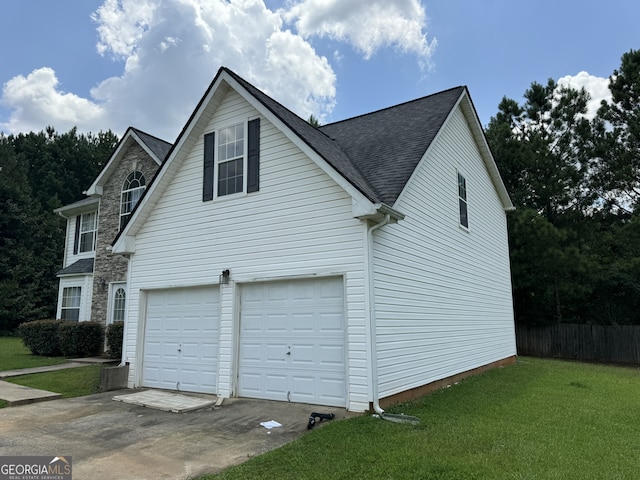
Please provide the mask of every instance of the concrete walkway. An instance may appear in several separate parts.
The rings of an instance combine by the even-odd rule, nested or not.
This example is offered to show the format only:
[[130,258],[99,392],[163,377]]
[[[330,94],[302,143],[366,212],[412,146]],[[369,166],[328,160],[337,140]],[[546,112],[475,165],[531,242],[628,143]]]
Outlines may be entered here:
[[0,371],[0,399],[7,401],[10,406],[14,406],[62,398],[59,393],[36,389],[4,381],[5,378],[31,374],[48,372],[80,367],[90,364],[103,364],[116,363],[112,360],[99,357],[90,357],[78,359],[70,359],[67,363],[55,365],[12,370],[6,371]]

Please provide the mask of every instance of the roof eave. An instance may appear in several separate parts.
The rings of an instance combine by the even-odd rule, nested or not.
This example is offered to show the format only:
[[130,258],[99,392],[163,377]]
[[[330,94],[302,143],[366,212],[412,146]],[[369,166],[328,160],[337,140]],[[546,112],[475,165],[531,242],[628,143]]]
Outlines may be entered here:
[[499,171],[486,137],[472,100],[467,88],[465,86],[465,90],[460,100],[461,109],[468,121],[477,144],[485,163],[487,169],[505,211],[511,211],[515,209]]

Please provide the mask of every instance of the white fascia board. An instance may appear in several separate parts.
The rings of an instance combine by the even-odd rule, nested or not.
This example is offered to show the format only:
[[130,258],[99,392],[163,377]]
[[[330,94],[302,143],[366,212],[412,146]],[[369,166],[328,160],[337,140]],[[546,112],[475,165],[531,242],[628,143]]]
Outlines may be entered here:
[[361,203],[357,201],[357,199],[352,197],[352,213],[354,217],[363,220],[371,220],[378,221],[382,219],[385,215],[389,215],[392,223],[405,219],[405,215],[399,211],[383,203],[372,203],[367,200],[367,203]]
[[76,216],[82,213],[88,213],[98,209],[99,199],[95,197],[90,197],[68,205],[64,206],[53,210],[53,212],[58,214],[63,217],[68,219]]
[[131,254],[135,253],[135,236],[129,235],[121,235],[118,239],[118,241],[113,245],[112,249],[112,253],[123,254]]
[[456,106],[460,105],[462,112],[467,120],[479,150],[483,158],[485,165],[500,199],[503,205],[504,211],[510,211],[515,209],[500,174],[496,163],[479,120],[473,103],[466,88],[464,93]]

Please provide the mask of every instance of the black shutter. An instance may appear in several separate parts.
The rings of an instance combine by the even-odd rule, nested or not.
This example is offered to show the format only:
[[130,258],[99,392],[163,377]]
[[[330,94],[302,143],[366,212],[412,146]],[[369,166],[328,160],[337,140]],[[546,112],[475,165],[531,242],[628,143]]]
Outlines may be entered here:
[[259,163],[260,141],[260,118],[248,121],[248,156],[247,191],[248,193],[258,191],[259,189]]
[[204,158],[203,181],[203,201],[209,201],[213,200],[214,184],[214,172],[215,170],[214,165],[215,133],[210,133],[204,135]]
[[74,242],[74,246],[73,250],[74,254],[78,254],[79,248],[80,233],[81,223],[81,215],[76,216],[76,224]]

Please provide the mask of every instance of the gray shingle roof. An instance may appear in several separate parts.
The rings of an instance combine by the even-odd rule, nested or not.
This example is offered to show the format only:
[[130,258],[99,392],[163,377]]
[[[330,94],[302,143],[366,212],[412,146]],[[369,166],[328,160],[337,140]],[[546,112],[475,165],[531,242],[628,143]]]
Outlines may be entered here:
[[79,274],[93,273],[94,258],[89,259],[82,259],[77,261],[71,265],[58,271],[56,274],[57,276]]
[[172,146],[172,144],[153,136],[146,133],[136,128],[132,127],[131,128],[153,153],[157,156],[158,160],[162,162],[168,153]]
[[320,127],[321,131],[341,145],[355,166],[367,180],[378,195],[378,200],[388,205],[393,205],[456,103],[464,91],[466,87],[457,87],[452,89],[354,118]]
[[223,69],[235,79],[253,96],[281,120],[305,142],[372,202],[393,205],[419,162],[466,87],[458,87],[409,102],[350,119],[316,128],[224,66]]

